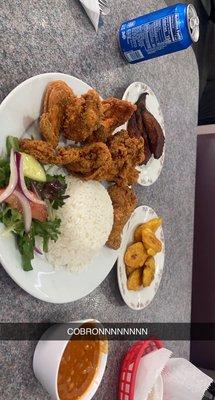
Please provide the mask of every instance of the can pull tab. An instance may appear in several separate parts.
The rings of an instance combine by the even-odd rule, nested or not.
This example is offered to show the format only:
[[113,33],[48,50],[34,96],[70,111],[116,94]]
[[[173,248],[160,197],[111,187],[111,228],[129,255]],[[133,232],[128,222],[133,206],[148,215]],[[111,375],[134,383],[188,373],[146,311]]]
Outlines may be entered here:
[[190,27],[192,30],[196,28],[197,27],[199,27],[199,19],[196,15],[196,17],[191,17],[190,22]]
[[187,9],[188,25],[191,37],[193,41],[193,42],[197,42],[199,38],[199,20],[195,7],[191,4],[189,4]]

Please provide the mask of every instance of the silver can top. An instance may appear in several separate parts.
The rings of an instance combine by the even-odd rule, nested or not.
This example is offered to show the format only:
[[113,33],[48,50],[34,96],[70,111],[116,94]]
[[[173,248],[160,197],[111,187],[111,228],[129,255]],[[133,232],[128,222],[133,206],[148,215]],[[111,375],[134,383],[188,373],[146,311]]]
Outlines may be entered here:
[[199,38],[199,20],[195,7],[191,4],[189,4],[187,8],[187,16],[188,24],[190,35],[193,41],[193,42],[197,42]]

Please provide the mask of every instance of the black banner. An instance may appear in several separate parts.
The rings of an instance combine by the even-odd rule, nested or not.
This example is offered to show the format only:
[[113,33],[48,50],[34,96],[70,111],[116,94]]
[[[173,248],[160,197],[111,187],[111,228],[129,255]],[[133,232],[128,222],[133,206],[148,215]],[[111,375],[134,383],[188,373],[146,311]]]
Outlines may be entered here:
[[35,340],[39,340],[45,332],[44,340],[67,340],[72,337],[75,340],[80,340],[85,338],[94,340],[98,335],[101,339],[116,340],[125,340],[134,341],[155,338],[162,340],[178,340],[215,341],[215,323],[194,323],[192,324],[186,323],[104,323],[88,322],[86,323],[65,323],[61,324],[52,322],[53,323],[0,323],[0,340],[11,340],[16,341]]

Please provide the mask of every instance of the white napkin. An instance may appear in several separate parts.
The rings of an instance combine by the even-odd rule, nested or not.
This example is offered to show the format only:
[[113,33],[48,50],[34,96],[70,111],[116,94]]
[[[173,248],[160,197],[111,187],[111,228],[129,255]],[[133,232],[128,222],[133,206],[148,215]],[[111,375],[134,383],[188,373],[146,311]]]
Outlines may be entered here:
[[146,355],[141,358],[137,373],[136,379],[135,388],[134,400],[146,400],[151,392],[153,388],[158,377],[162,372],[172,354],[172,351],[162,348],[161,349],[153,351]]
[[171,358],[168,362],[162,374],[163,381],[164,385],[164,395],[163,400],[202,400],[205,392],[208,388],[213,380],[185,359],[179,358]]
[[98,30],[100,15],[100,10],[98,0],[79,0],[86,12],[92,23],[95,28],[96,32]]

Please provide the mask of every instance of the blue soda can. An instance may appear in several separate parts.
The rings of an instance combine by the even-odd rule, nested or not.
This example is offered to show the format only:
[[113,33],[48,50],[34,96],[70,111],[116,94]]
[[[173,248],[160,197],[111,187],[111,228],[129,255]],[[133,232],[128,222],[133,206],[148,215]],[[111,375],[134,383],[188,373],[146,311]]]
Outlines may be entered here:
[[199,38],[199,21],[195,7],[191,4],[188,5],[180,3],[175,5],[159,10],[125,22],[121,26],[119,30],[119,43],[122,54],[129,63],[136,63],[188,48],[193,42],[197,42]]

